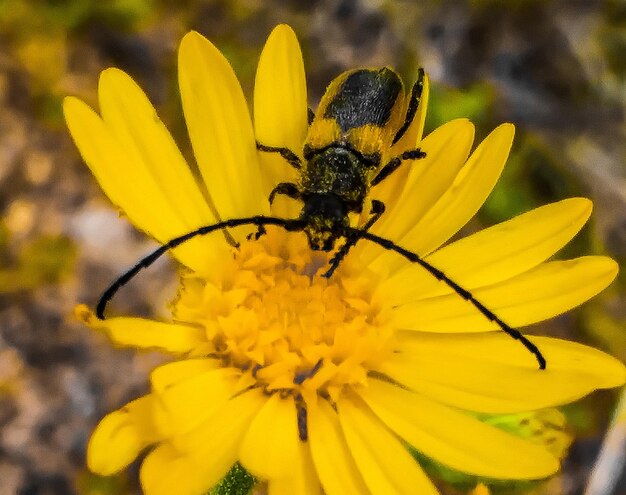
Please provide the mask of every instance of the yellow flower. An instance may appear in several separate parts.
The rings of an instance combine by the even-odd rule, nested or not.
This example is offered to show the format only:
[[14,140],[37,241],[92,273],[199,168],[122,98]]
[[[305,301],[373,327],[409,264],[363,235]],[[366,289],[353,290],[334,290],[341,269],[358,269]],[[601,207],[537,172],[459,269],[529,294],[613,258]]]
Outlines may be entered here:
[[471,495],[490,495],[491,493],[488,488],[488,487],[481,483],[480,482],[470,494]]
[[[407,450],[407,445],[452,469],[496,479],[539,479],[558,471],[559,459],[543,447],[485,423],[463,410],[494,414],[530,411],[575,400],[598,388],[616,387],[625,381],[625,366],[611,357],[583,345],[547,337],[531,337],[548,361],[547,370],[538,370],[536,358],[445,285],[403,258],[365,240],[356,246],[330,280],[319,276],[328,261],[327,253],[310,251],[305,235],[272,228],[258,241],[245,240],[251,229],[239,228],[228,231],[238,248],[222,234],[196,238],[173,250],[173,255],[184,267],[179,294],[172,306],[172,323],[121,316],[99,321],[83,306],[77,311],[88,325],[104,331],[116,344],[161,350],[178,358],[151,372],[151,392],[103,418],[88,446],[88,465],[92,471],[105,475],[120,471],[147,448],[140,479],[146,494],[202,494],[216,484],[237,461],[267,485],[270,494],[433,494],[437,491]],[[79,150],[107,195],[137,227],[161,242],[222,219],[270,213],[267,195],[276,182],[294,179],[294,171],[278,157],[258,154],[254,142],[301,151],[307,131],[307,101],[302,55],[291,28],[279,25],[270,36],[259,61],[254,94],[254,131],[239,83],[225,58],[211,43],[194,31],[183,38],[179,53],[179,83],[189,134],[207,194],[203,194],[168,131],[139,87],[123,72],[111,68],[102,73],[99,86],[100,116],[76,98],[67,98],[64,107],[67,123]],[[442,247],[477,211],[499,176],[513,140],[513,125],[500,125],[470,154],[475,130],[468,120],[454,120],[421,139],[426,101],[424,97],[413,126],[391,152],[420,146],[428,156],[405,166],[371,192],[387,204],[387,212],[372,231],[426,257],[514,328],[550,318],[584,302],[608,285],[618,272],[615,261],[594,255],[567,261],[545,261],[574,236],[590,215],[591,203],[584,198],[569,199],[545,206]],[[299,203],[282,197],[271,210],[271,214],[295,219]]]

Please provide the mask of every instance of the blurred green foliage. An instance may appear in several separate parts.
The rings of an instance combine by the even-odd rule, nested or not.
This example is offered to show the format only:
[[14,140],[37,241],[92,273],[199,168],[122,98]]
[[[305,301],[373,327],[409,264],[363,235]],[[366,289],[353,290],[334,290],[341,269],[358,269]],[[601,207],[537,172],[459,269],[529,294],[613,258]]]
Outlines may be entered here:
[[57,0],[53,1],[45,0],[0,0],[0,26],[1,32],[25,38],[34,33],[66,33],[72,30],[79,28],[91,20],[108,23],[119,29],[132,29],[138,22],[147,20],[154,9],[155,5],[154,0]]
[[425,127],[428,132],[449,121],[458,118],[467,118],[479,126],[483,126],[489,122],[489,113],[494,100],[493,88],[488,83],[476,83],[467,88],[458,88],[446,87],[440,84],[431,84],[429,103]]
[[114,476],[102,476],[96,475],[85,470],[78,477],[76,485],[78,495],[129,495],[133,493],[126,473],[122,473]]
[[622,0],[611,0],[605,2],[605,15],[606,23],[600,28],[601,34],[599,40],[605,59],[609,66],[610,70],[624,81],[626,77],[626,58],[624,55],[626,52],[626,3]]
[[[0,267],[0,294],[33,289],[45,284],[53,284],[59,282],[63,277],[72,273],[77,252],[74,243],[65,236],[49,236],[45,235],[28,242],[20,251],[16,260],[5,267]],[[10,237],[5,228],[0,228],[0,252],[8,248]]]
[[136,30],[140,24],[148,22],[154,10],[154,0],[0,0],[0,32],[14,59],[28,76],[27,82],[30,99],[34,106],[38,115],[45,121],[56,126],[62,124],[61,100],[68,92],[66,81],[72,50],[69,41],[78,38],[82,29],[93,24],[108,25],[117,30],[128,31]]
[[503,173],[488,200],[483,206],[483,213],[491,222],[500,222],[529,210],[539,205],[578,195],[579,187],[576,183],[573,175],[566,173],[562,161],[557,155],[554,149],[547,145],[538,134],[525,132],[518,128],[512,150]]

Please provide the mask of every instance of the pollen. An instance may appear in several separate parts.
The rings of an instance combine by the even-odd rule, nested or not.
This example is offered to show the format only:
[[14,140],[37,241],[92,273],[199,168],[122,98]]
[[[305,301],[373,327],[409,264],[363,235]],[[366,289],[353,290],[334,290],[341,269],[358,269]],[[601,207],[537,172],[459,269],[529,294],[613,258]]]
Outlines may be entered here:
[[256,241],[249,241],[234,249],[232,258],[215,274],[201,278],[197,273],[183,275],[181,289],[172,307],[175,320],[203,328],[208,342],[206,353],[222,360],[224,366],[239,368],[254,384],[269,393],[284,392],[299,394],[305,397],[315,393],[336,402],[345,387],[365,384],[369,372],[392,352],[393,333],[390,312],[374,289],[379,285],[379,276],[360,267],[357,271],[348,259],[330,280],[321,276],[328,266],[328,254],[309,250],[305,236],[300,233],[286,233],[276,229],[268,229],[268,233]]

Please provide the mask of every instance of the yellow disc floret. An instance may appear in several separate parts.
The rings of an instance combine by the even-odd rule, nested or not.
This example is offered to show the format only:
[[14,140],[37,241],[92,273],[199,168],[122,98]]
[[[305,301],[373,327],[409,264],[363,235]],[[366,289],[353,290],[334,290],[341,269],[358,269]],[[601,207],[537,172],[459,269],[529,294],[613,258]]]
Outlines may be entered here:
[[392,331],[389,322],[389,315],[374,291],[378,281],[375,274],[361,269],[352,271],[347,261],[330,280],[318,275],[318,271],[325,270],[328,254],[310,251],[304,236],[273,229],[258,241],[244,243],[233,251],[233,257],[220,270],[220,276],[202,277],[195,273],[183,275],[182,289],[173,305],[175,319],[204,328],[209,343],[208,354],[220,358],[226,366],[233,366],[252,374],[258,386],[269,392],[290,390],[307,395],[314,391],[335,401],[344,386],[363,383],[371,369],[391,352]]

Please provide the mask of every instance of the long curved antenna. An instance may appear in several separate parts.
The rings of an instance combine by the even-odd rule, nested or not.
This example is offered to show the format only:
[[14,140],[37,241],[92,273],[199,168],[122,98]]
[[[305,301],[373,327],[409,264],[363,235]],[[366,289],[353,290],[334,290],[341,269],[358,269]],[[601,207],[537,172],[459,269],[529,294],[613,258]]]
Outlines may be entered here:
[[440,270],[431,265],[416,254],[403,248],[392,241],[381,237],[366,231],[351,228],[346,230],[356,236],[373,242],[388,250],[394,251],[414,263],[418,264],[439,280],[445,283],[459,295],[472,304],[488,319],[494,322],[505,332],[514,339],[519,341],[523,345],[535,356],[541,370],[546,369],[546,360],[536,345],[529,340],[517,330],[508,325],[479,301],[468,291],[460,286],[449,278]]
[[202,227],[175,238],[164,244],[142,259],[135,265],[114,281],[104,292],[100,298],[96,307],[96,315],[98,319],[103,320],[105,319],[104,313],[108,302],[112,299],[119,289],[127,283],[141,270],[148,267],[168,251],[195,237],[209,234],[209,233],[226,228],[232,228],[245,225],[255,225],[259,227],[269,225],[273,225],[282,227],[288,231],[302,230],[304,223],[300,220],[290,220],[259,215],[250,217],[227,220],[214,224]]

